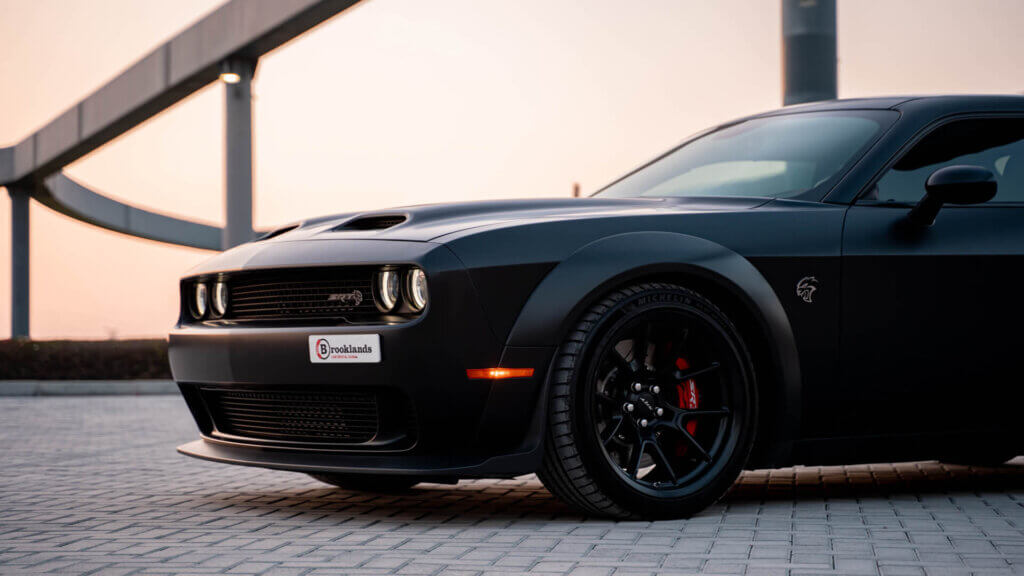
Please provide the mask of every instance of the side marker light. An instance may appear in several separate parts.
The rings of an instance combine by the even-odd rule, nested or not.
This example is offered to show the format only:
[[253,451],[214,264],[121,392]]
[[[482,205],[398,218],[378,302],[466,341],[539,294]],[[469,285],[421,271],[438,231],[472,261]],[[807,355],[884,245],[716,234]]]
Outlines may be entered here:
[[469,379],[499,379],[532,377],[534,373],[534,368],[488,368],[484,369],[467,369],[466,373]]

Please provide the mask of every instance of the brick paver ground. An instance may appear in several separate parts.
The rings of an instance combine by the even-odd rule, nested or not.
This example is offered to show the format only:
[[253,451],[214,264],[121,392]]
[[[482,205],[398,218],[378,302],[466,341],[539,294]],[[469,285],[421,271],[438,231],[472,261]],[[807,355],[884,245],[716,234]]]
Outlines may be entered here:
[[42,573],[91,574],[479,574],[518,573],[591,575],[716,573],[757,575],[798,574],[1003,574],[1024,572],[1024,462],[998,469],[976,469],[927,463],[759,471],[746,474],[725,501],[690,520],[655,522],[616,522],[579,518],[551,497],[533,476],[513,480],[464,482],[456,487],[429,485],[399,496],[368,495],[334,489],[299,474],[206,463],[177,455],[173,447],[196,436],[194,427],[179,397],[0,398],[0,574]]

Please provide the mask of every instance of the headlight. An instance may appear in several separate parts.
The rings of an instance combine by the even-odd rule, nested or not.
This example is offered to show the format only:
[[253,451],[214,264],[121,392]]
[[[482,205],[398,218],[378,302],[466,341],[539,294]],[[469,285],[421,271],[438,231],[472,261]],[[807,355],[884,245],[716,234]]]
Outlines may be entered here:
[[194,290],[192,314],[196,320],[200,319],[206,315],[207,307],[207,287],[205,283],[196,283]]
[[400,293],[400,279],[397,271],[391,270],[385,270],[378,274],[377,279],[377,303],[378,307],[381,311],[386,313],[392,311],[395,307],[398,301]]
[[408,272],[406,286],[408,303],[413,310],[418,312],[424,309],[428,301],[428,297],[427,280],[424,271],[418,268],[413,268]]
[[214,314],[219,317],[224,315],[228,308],[228,288],[225,282],[217,282],[214,286],[213,291],[212,306]]

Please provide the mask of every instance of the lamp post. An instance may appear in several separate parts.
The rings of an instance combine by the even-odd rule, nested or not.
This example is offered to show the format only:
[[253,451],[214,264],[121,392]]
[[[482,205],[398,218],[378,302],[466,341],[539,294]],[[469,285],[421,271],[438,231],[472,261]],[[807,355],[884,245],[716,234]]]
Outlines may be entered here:
[[788,105],[837,98],[837,23],[836,0],[782,0],[783,72],[783,104]]

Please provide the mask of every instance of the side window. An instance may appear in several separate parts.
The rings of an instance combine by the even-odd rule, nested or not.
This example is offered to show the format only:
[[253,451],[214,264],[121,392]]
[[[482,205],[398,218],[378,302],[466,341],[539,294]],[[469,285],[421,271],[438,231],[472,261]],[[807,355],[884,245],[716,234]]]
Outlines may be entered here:
[[1012,118],[991,118],[954,121],[939,127],[923,138],[882,177],[868,198],[877,202],[916,203],[924,195],[926,179],[937,169],[953,165],[973,165],[983,167],[995,173],[998,189],[992,202],[1024,202],[1024,119]]

